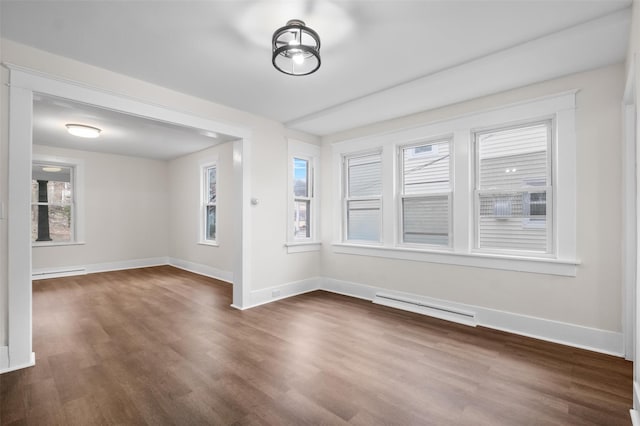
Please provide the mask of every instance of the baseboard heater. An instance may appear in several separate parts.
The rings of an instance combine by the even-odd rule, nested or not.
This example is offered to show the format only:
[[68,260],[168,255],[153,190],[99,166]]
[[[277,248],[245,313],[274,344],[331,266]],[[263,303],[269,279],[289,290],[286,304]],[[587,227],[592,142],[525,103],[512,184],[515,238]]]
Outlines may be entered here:
[[69,276],[82,275],[86,275],[86,268],[80,268],[59,269],[51,270],[40,270],[32,271],[32,280],[38,280],[43,279],[65,277]]
[[454,307],[440,305],[403,297],[381,293],[376,293],[373,303],[417,313],[474,327],[477,325],[476,316],[475,312],[462,310]]

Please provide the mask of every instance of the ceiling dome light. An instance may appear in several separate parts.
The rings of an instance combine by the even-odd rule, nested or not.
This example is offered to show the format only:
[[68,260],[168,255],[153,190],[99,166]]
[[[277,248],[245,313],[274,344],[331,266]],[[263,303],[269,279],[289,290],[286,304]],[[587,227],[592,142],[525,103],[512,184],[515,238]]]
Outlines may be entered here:
[[317,33],[312,29],[307,27],[303,21],[299,20],[289,20],[287,25],[276,30],[272,38],[272,62],[275,68],[286,74],[299,76],[311,74],[317,70],[321,65],[320,52],[320,39]]
[[98,128],[90,126],[79,124],[66,124],[67,131],[71,134],[75,136],[86,138],[97,138],[100,134],[102,130]]
[[62,171],[60,167],[46,166],[45,166],[41,169],[45,172],[50,172],[54,173]]

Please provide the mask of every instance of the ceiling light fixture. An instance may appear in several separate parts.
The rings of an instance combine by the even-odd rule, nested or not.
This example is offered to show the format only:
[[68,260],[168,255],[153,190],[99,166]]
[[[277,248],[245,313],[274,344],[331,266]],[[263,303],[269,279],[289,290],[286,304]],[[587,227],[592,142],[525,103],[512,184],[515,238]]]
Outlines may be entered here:
[[102,130],[98,128],[86,125],[78,124],[66,124],[67,131],[71,134],[75,136],[86,138],[97,138],[100,134]]
[[61,168],[59,167],[47,166],[45,166],[41,169],[45,172],[51,172],[53,173],[61,171]]
[[293,19],[287,22],[286,26],[280,28],[274,32],[272,39],[272,62],[275,68],[286,74],[299,76],[311,74],[317,70],[321,65],[320,52],[320,39],[317,33],[306,25],[302,20]]

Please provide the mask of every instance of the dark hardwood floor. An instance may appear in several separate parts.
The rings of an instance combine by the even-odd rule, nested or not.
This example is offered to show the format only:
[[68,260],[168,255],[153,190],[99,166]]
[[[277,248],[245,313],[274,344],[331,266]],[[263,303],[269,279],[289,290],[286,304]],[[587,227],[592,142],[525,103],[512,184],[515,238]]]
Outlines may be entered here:
[[2,424],[27,425],[179,424],[296,425],[310,424],[411,425],[630,425],[628,410],[632,403],[632,364],[621,359],[482,328],[472,328],[375,305],[365,301],[318,291],[241,312],[230,307],[232,286],[169,267],[158,267],[33,282],[33,302],[35,367],[0,375],[0,415]]

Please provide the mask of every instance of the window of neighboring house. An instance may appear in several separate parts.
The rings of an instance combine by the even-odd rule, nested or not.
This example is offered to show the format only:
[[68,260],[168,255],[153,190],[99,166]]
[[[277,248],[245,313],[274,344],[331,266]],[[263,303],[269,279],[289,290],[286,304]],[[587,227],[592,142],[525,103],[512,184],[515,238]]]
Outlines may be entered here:
[[369,153],[344,156],[344,195],[343,199],[345,222],[345,241],[381,242],[382,237],[382,164],[381,152]]
[[400,183],[401,187],[399,198],[401,215],[401,241],[406,244],[416,244],[440,246],[450,246],[451,222],[451,185],[450,168],[451,170],[450,140],[445,140],[400,147]]
[[32,166],[31,205],[31,234],[32,242],[45,244],[70,243],[76,240],[75,182],[75,167],[68,165],[34,162]]
[[215,243],[217,235],[217,166],[214,162],[202,166],[202,223],[201,238],[204,243]]
[[476,188],[475,192],[476,212],[476,249],[488,251],[516,251],[546,253],[552,253],[552,215],[548,214],[551,210],[552,190],[551,167],[551,143],[552,125],[551,120],[503,129],[486,130],[475,134],[476,152]]
[[287,191],[288,207],[287,212],[288,218],[286,222],[287,230],[287,241],[285,245],[288,253],[320,250],[318,218],[319,206],[318,190],[320,147],[316,145],[295,140],[289,138],[288,145],[288,182]]

